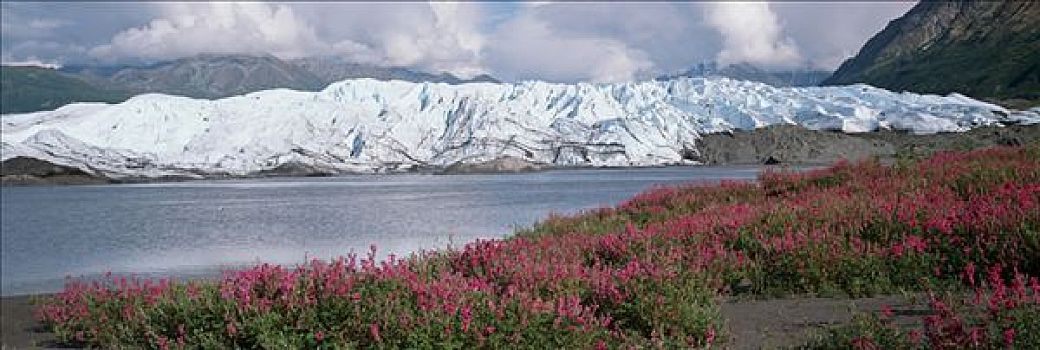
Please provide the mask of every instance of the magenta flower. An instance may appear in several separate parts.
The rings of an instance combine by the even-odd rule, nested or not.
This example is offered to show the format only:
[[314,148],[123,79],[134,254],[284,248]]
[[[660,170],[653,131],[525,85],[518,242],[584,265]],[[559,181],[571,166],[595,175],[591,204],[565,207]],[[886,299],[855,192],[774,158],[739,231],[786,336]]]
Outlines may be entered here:
[[1014,344],[1014,340],[1016,333],[1015,329],[1013,328],[1007,328],[1003,333],[1003,335],[1004,345],[1009,348],[1012,348]]

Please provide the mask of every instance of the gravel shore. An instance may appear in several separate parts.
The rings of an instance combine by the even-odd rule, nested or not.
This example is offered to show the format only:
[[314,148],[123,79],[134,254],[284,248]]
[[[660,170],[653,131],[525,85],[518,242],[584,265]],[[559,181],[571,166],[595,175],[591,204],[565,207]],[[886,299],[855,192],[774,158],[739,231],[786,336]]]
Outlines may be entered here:
[[31,302],[32,296],[12,296],[0,298],[0,348],[6,349],[56,348],[55,338],[53,334],[46,331],[33,317],[33,308]]

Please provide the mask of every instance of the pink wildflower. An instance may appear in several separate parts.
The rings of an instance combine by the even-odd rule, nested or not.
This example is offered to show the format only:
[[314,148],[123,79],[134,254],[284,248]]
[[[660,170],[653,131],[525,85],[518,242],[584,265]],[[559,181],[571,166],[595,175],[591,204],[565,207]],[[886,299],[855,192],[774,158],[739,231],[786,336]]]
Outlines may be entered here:
[[370,326],[370,334],[375,341],[379,343],[383,342],[380,336],[380,332],[379,325],[373,322]]
[[890,318],[894,316],[894,313],[892,308],[888,305],[883,305],[881,310],[884,317]]
[[1014,328],[1010,328],[1005,330],[1003,334],[1004,342],[1005,346],[1010,348],[1013,346],[1014,342],[1014,338],[1016,334],[1016,332]]

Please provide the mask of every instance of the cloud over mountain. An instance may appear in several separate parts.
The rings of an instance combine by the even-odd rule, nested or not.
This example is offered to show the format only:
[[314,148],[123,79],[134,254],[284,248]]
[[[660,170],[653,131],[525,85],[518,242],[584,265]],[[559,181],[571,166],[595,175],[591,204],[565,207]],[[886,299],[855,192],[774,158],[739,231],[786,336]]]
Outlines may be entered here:
[[723,37],[723,46],[717,57],[717,61],[721,64],[747,63],[771,66],[791,67],[799,65],[803,59],[796,46],[789,37],[785,36],[776,15],[770,8],[768,3],[752,3],[724,2],[707,5],[708,21]]
[[831,70],[887,22],[905,12],[912,3],[861,3],[842,6],[816,3],[574,3],[542,2],[535,4],[505,3],[163,3],[4,3],[2,7],[2,55],[4,62],[35,60],[68,64],[95,63],[155,62],[204,54],[270,54],[287,59],[310,56],[335,56],[358,63],[409,67],[433,72],[444,71],[465,77],[486,73],[509,80],[527,79],[616,82],[678,72],[703,61],[744,62],[776,68],[804,64]]
[[285,5],[270,5],[262,3],[161,3],[162,15],[143,26],[130,28],[116,34],[109,43],[97,46],[90,50],[91,55],[100,59],[111,60],[128,56],[149,59],[179,58],[200,53],[245,53],[256,54],[267,53],[286,58],[303,57],[324,49],[313,28],[304,20],[298,17],[291,8]]

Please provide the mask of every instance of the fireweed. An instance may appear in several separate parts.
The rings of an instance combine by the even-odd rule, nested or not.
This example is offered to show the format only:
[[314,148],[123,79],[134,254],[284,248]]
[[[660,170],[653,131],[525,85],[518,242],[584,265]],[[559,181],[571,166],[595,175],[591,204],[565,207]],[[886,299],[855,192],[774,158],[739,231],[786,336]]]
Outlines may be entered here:
[[[762,296],[803,294],[859,296],[904,291],[978,287],[966,279],[964,268],[1001,267],[996,274],[974,270],[971,279],[986,278],[986,286],[1005,286],[993,324],[972,321],[960,326],[992,346],[1008,339],[1015,344],[1036,344],[1036,320],[1036,277],[1040,271],[1040,150],[1033,148],[993,148],[965,153],[942,153],[923,161],[886,166],[874,161],[836,164],[829,168],[805,172],[765,171],[756,182],[726,182],[651,189],[613,208],[602,208],[571,216],[553,216],[509,239],[473,242],[460,248],[376,261],[374,248],[364,258],[352,255],[332,261],[314,261],[291,268],[266,264],[226,274],[220,281],[179,283],[114,277],[102,282],[70,281],[62,293],[38,301],[37,316],[69,345],[112,347],[258,347],[291,348],[338,347],[411,348],[528,347],[533,348],[708,347],[726,337],[716,298],[741,293]],[[945,335],[950,318],[941,310],[920,339],[961,339]],[[1019,295],[1023,282],[1030,297]]]
[[995,265],[987,269],[986,276],[976,283],[979,272],[970,262],[965,268],[964,277],[966,282],[974,287],[971,293],[947,293],[943,295],[928,293],[928,313],[920,327],[904,327],[893,321],[894,313],[886,309],[880,315],[858,314],[851,324],[832,330],[824,337],[811,344],[808,348],[819,349],[914,349],[1012,348],[1033,349],[1040,345],[1040,283],[1035,276],[1031,277],[1016,271],[1009,273],[1000,265]]

